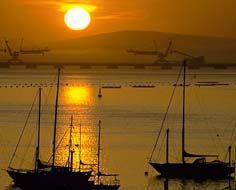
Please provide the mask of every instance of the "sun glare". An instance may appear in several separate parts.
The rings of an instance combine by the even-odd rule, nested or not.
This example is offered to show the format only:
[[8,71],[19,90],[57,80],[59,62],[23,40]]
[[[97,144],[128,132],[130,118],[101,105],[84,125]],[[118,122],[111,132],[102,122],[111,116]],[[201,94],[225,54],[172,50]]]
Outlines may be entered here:
[[69,9],[65,15],[64,19],[66,24],[70,29],[75,30],[83,30],[87,28],[90,23],[91,19],[89,12],[83,8],[79,8],[79,7],[77,8],[73,8]]

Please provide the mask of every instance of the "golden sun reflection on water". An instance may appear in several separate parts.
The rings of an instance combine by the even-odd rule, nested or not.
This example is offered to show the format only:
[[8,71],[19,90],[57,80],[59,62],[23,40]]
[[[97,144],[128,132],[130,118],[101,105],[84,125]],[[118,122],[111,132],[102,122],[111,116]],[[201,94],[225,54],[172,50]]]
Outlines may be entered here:
[[[88,115],[82,113],[78,113],[80,109],[80,106],[86,105],[90,105],[92,102],[92,91],[89,87],[81,86],[69,86],[71,87],[66,87],[62,89],[62,104],[70,106],[71,110],[67,111],[67,112],[61,119],[62,126],[61,124],[58,128],[57,144],[60,143],[60,145],[57,151],[57,164],[64,166],[68,163],[69,153],[70,128],[71,122],[70,118],[73,114],[73,120],[72,141],[72,145],[74,152],[73,156],[74,158],[73,165],[74,169],[79,169],[80,162],[87,164],[95,164],[96,162],[97,146],[96,145],[96,131],[94,126],[92,123],[92,118]],[[81,163],[81,169],[86,168]],[[81,118],[81,114],[83,115]]]
[[[78,118],[79,117],[75,117],[74,120],[73,128],[72,133],[72,146],[74,151],[73,168],[77,170],[81,167],[81,170],[85,170],[89,167],[79,163],[81,163],[81,162],[85,164],[96,164],[96,156],[97,152],[96,147],[97,149],[96,142],[96,132],[94,126],[89,125],[85,125],[83,123],[89,123],[89,122],[84,121],[82,124]],[[58,142],[60,142],[60,138],[61,140],[60,147],[58,148],[57,155],[57,163],[62,166],[66,166],[69,156],[69,150],[70,128],[70,122],[68,119],[68,124],[64,126],[59,128]],[[89,121],[89,118],[83,118],[84,120],[88,119]],[[81,128],[81,132],[80,134],[80,130]],[[81,155],[80,153],[81,150]]]
[[89,88],[87,87],[75,86],[71,86],[73,87],[66,87],[63,91],[64,98],[62,99],[66,102],[64,103],[78,105],[90,104],[91,102],[91,92]]

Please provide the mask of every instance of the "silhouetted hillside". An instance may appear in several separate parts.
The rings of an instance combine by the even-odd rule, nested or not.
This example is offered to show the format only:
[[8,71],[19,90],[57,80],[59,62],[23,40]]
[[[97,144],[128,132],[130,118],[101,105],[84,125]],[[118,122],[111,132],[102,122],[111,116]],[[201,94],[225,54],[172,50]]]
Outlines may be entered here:
[[[188,53],[192,55],[197,56],[205,55],[206,59],[210,61],[223,62],[221,61],[230,62],[236,62],[236,39],[231,39],[215,37],[194,36],[186,35],[175,34],[155,32],[143,31],[122,31],[120,32],[116,32],[100,34],[92,36],[79,38],[71,40],[63,41],[52,44],[52,48],[56,50],[54,51],[66,52],[67,56],[71,56],[70,60],[84,61],[111,62],[109,61],[118,62],[123,61],[134,62],[147,62],[154,61],[156,57],[138,56],[134,56],[131,54],[129,54],[125,51],[130,48],[144,50],[155,50],[154,40],[157,43],[157,50],[164,51],[167,46],[169,41],[173,41],[173,48]],[[170,59],[179,59],[179,57],[177,58],[170,55]]]
[[155,40],[160,47],[164,47],[167,45],[168,41],[172,40],[176,46],[190,46],[190,48],[205,47],[207,42],[208,47],[214,47],[217,45],[223,45],[227,47],[232,47],[232,45],[236,45],[236,39],[231,39],[215,37],[194,36],[186,35],[176,34],[156,32],[146,31],[121,31],[119,32],[105,33],[92,36],[79,38],[71,40],[64,41],[53,44],[58,47],[68,49],[76,49],[99,48],[113,48],[115,49],[136,47],[145,48],[155,48],[153,43]]

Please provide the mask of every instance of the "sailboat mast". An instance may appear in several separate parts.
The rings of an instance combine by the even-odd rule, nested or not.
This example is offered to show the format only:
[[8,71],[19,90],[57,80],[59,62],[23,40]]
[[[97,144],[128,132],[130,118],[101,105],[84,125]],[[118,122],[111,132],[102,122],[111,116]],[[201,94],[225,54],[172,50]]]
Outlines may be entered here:
[[38,169],[38,165],[40,150],[40,136],[41,120],[41,93],[42,89],[40,87],[39,90],[39,95],[38,110],[38,130],[37,137],[38,135],[37,144],[36,151],[35,166],[35,171],[39,170]]
[[98,185],[100,182],[100,146],[101,132],[101,120],[99,120],[99,126],[98,124],[99,129],[98,138],[98,152],[97,157],[98,155],[97,160],[97,166],[98,180]]
[[166,162],[168,165],[169,161],[169,129],[167,129],[166,132]]
[[71,117],[70,131],[69,142],[68,153],[69,151],[68,160],[68,166],[71,171],[73,170],[73,157],[72,159],[73,154],[72,151],[73,153],[72,146],[72,137],[73,123],[73,114]]
[[58,72],[57,87],[56,97],[55,110],[54,126],[53,137],[53,143],[52,158],[52,168],[54,171],[55,166],[56,146],[56,140],[57,126],[57,122],[58,106],[58,100],[59,94],[60,78],[60,72],[61,72],[60,68],[58,68]]
[[228,165],[229,163],[229,167],[231,167],[231,153],[232,147],[230,145],[228,148],[229,160]]
[[183,63],[184,68],[183,83],[183,111],[182,115],[183,113],[182,118],[182,161],[184,165],[185,162],[185,106],[186,102],[185,101],[186,91],[185,87],[186,89],[186,60],[184,60],[184,65]]

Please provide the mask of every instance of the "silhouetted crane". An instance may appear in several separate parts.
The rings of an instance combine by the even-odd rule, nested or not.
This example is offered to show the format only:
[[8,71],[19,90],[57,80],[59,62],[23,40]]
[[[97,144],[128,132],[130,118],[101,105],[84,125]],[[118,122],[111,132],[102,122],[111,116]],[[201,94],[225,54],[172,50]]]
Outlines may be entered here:
[[177,50],[172,50],[171,53],[174,54],[172,53],[177,54],[178,54],[183,56],[187,58],[190,58],[191,63],[196,63],[201,64],[205,63],[205,57],[203,56],[198,56],[198,57],[190,55],[181,51]]
[[23,50],[22,45],[23,47],[23,39],[22,39],[20,47],[20,50],[15,50],[13,51],[9,44],[8,40],[4,40],[6,47],[5,53],[6,52],[8,52],[11,58],[9,61],[10,62],[22,62],[22,60],[18,57],[22,54],[40,54],[44,55],[46,51],[47,52],[51,51],[47,47],[42,49],[28,50]]
[[142,55],[153,56],[157,56],[157,60],[154,62],[169,62],[166,59],[171,52],[172,46],[172,41],[170,41],[168,46],[166,50],[167,51],[162,52],[157,50],[156,42],[154,40],[155,50],[153,51],[144,51],[140,50],[128,49],[127,52],[130,53],[134,54],[135,55]]
[[23,40],[22,38],[20,49],[20,54],[42,54],[42,56],[44,56],[46,52],[50,52],[51,50],[47,47],[41,49],[31,50],[24,50],[23,47]]
[[9,44],[8,40],[5,40],[5,44],[7,49],[7,51],[11,57],[11,60],[10,58],[9,62],[14,61],[20,62],[22,61],[18,58],[20,54],[19,51],[12,51],[12,50]]

